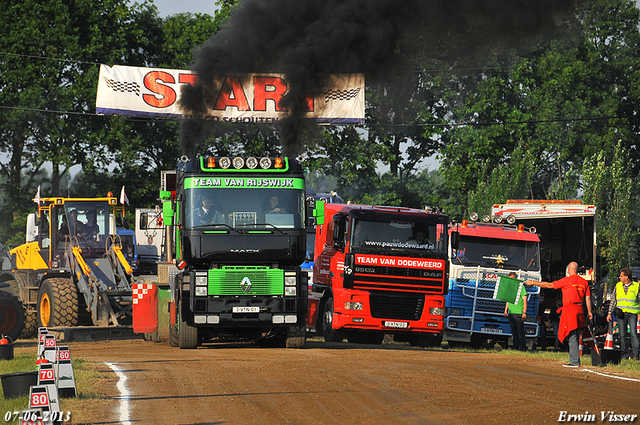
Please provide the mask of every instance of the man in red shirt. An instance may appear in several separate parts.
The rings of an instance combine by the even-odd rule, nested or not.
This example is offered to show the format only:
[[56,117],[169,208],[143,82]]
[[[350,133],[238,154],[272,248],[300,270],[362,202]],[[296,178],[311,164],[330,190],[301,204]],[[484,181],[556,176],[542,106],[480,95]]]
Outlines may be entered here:
[[590,296],[590,289],[587,281],[581,277],[577,275],[578,264],[572,261],[567,267],[567,272],[568,276],[553,282],[540,282],[529,280],[525,281],[525,285],[535,285],[542,288],[561,289],[563,305],[558,311],[562,313],[560,319],[558,334],[558,338],[562,343],[566,337],[568,340],[570,362],[565,367],[580,367],[579,342],[579,337],[582,331],[586,326],[586,319],[584,313],[584,305],[586,305],[589,318],[590,321],[593,317]]

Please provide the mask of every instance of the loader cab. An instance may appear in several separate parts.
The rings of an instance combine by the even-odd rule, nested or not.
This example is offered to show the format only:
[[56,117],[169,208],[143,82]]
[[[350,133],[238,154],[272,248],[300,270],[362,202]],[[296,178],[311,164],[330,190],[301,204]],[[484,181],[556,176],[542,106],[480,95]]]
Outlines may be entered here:
[[60,267],[64,252],[73,246],[77,246],[83,250],[83,254],[88,254],[90,258],[100,256],[108,249],[109,225],[109,218],[110,208],[107,201],[68,201],[63,203],[53,204],[48,208],[42,208],[39,223],[39,239],[41,251],[48,251],[49,261],[52,267]]

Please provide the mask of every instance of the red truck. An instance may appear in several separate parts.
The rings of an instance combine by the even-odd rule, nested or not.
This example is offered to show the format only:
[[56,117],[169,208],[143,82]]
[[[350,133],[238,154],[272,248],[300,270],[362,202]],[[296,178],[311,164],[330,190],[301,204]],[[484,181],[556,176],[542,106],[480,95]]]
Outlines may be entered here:
[[314,281],[309,298],[307,330],[323,336],[325,341],[336,342],[346,339],[350,342],[380,344],[386,334],[393,335],[395,341],[404,341],[416,346],[439,345],[442,340],[445,286],[447,271],[448,216],[431,211],[397,207],[333,204],[324,204],[324,223],[316,226]]

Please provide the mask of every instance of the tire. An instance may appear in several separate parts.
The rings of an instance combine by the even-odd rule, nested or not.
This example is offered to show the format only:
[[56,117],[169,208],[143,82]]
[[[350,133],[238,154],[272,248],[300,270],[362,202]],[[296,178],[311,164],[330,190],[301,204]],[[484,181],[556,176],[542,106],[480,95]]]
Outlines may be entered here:
[[178,325],[176,324],[170,324],[169,327],[169,343],[171,347],[177,347],[179,346],[178,337]]
[[78,314],[79,307],[77,287],[71,279],[65,278],[51,278],[42,282],[38,291],[37,314],[38,327],[73,327],[78,325]]
[[322,329],[325,342],[340,342],[344,339],[344,335],[342,331],[332,329],[334,309],[333,308],[333,298],[329,297],[326,301],[323,308],[322,321]]
[[295,325],[287,329],[286,343],[285,346],[287,348],[304,348],[306,341],[306,329],[305,325]]
[[160,341],[158,332],[152,332],[148,333],[144,333],[143,338],[145,339],[143,340],[150,341],[156,343],[157,343]]
[[183,320],[184,316],[182,308],[182,300],[180,300],[178,305],[179,311],[178,345],[180,349],[194,349],[198,347],[198,331],[197,327],[190,325],[185,321]]
[[37,334],[38,325],[37,316],[37,312],[35,308],[30,308],[26,310],[25,315],[26,319],[24,328],[20,337],[26,339],[36,338]]
[[[21,334],[20,333],[20,338],[25,339],[35,338],[37,335],[37,319],[35,307],[22,304],[25,310],[25,324]],[[10,279],[5,281],[6,284],[7,282],[10,286],[1,290],[13,295],[20,301],[22,301],[19,289],[15,280],[14,279]]]
[[18,297],[5,291],[0,291],[0,335],[8,336],[13,341],[17,340],[20,336],[25,326],[26,319],[24,307]]

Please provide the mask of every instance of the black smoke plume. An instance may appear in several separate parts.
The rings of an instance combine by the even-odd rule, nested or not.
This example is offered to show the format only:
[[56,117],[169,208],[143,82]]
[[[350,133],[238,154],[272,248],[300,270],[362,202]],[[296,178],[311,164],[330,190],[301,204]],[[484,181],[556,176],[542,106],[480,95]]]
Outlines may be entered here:
[[[284,73],[291,86],[284,100],[291,114],[278,125],[284,154],[295,155],[302,151],[301,132],[308,124],[302,117],[304,97],[314,89],[318,75],[336,73],[364,73],[367,83],[377,79],[392,84],[393,72],[406,69],[416,57],[445,56],[452,61],[478,53],[484,48],[517,47],[521,41],[557,24],[575,9],[576,0],[327,0],[242,0],[229,19],[227,27],[212,36],[197,53],[193,68],[203,84],[219,74],[267,72]],[[213,126],[197,120],[182,120],[181,142],[185,154],[192,156]],[[184,86],[181,101],[184,112],[196,114],[202,110],[202,86]]]

